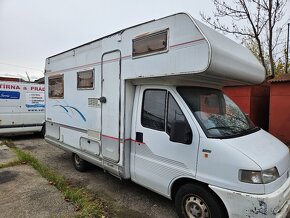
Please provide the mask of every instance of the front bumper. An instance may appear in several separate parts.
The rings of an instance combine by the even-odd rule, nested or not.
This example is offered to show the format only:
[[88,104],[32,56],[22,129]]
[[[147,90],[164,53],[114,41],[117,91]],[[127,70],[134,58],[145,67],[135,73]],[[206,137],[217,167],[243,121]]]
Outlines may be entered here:
[[239,218],[249,217],[258,218],[262,217],[277,218],[285,218],[290,210],[290,176],[287,180],[279,189],[272,193],[264,195],[257,195],[238,192],[217,187],[213,186],[209,186],[221,199],[225,205],[228,211],[229,217]]

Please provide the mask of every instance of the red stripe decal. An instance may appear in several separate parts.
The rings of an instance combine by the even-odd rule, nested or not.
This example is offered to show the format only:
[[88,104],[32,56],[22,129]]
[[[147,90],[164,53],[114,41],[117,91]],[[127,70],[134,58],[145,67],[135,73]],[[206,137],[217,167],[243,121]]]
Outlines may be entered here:
[[144,142],[140,142],[132,139],[130,139],[131,141],[137,143],[142,144],[146,144]]
[[189,44],[200,41],[205,40],[205,38],[202,38],[198,39],[186,42],[174,45],[170,46],[170,48],[181,46],[188,44]]
[[[130,138],[128,138],[123,141],[130,141],[141,144],[146,144],[144,142],[140,142],[132,139]],[[120,139],[115,137],[104,135],[101,136],[104,137],[109,138],[114,140],[118,140]]]
[[[60,72],[64,72],[73,70],[82,68],[87,67],[88,67],[101,64],[101,61],[97,62],[96,62],[88,64],[66,69],[60,70],[53,72],[49,72],[51,73]],[[205,38],[201,38],[201,39],[194,40],[178,44],[170,46],[170,48],[172,48],[182,46],[184,45],[193,43],[199,41],[205,40]],[[113,62],[119,60],[120,58],[115,58],[113,59],[108,60],[102,62],[105,62],[103,63]],[[122,59],[126,59],[131,57],[131,55],[127,55],[122,57],[121,58]]]
[[102,137],[109,138],[114,140],[118,140],[120,139],[115,137],[104,135],[102,135]]

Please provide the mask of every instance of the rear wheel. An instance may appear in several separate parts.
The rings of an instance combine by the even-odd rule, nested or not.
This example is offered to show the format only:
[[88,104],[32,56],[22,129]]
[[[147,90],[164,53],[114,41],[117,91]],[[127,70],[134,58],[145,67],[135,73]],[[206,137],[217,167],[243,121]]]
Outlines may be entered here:
[[79,172],[83,172],[87,170],[89,166],[89,163],[86,161],[80,158],[79,155],[78,155],[74,153],[72,155],[73,164],[76,170],[81,171]]
[[45,124],[43,124],[40,134],[44,137],[45,137],[45,130],[46,132],[45,128]]
[[224,218],[228,217],[224,207],[219,198],[212,192],[204,187],[200,185],[194,184],[185,184],[177,191],[175,199],[175,203],[177,212],[179,217],[192,218]]

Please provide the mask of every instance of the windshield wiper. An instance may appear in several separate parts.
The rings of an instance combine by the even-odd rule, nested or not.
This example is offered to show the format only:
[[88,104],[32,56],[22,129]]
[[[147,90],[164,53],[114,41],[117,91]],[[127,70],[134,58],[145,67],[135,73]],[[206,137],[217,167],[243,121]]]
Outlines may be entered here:
[[229,129],[238,128],[242,130],[243,131],[247,131],[247,129],[245,129],[239,126],[214,126],[216,127],[212,127],[205,130],[219,129]]

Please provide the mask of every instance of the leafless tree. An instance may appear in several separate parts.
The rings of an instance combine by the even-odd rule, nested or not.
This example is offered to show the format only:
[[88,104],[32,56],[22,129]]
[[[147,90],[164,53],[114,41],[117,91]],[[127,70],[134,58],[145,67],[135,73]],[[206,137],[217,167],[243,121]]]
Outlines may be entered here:
[[[275,72],[275,59],[278,59],[277,55],[279,55],[277,49],[281,43],[280,38],[283,28],[286,24],[280,24],[285,12],[286,0],[235,0],[226,2],[226,0],[212,0],[216,9],[212,17],[202,13],[201,14],[202,19],[214,28],[226,34],[228,33],[233,34],[252,50],[257,56],[266,70],[266,72],[273,76]],[[224,19],[231,19],[231,25],[229,26],[223,23]]]

